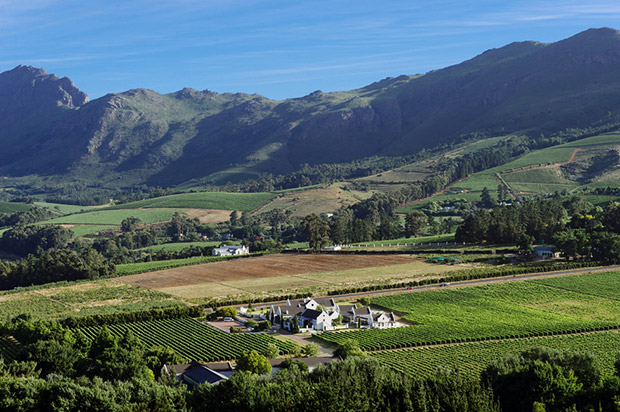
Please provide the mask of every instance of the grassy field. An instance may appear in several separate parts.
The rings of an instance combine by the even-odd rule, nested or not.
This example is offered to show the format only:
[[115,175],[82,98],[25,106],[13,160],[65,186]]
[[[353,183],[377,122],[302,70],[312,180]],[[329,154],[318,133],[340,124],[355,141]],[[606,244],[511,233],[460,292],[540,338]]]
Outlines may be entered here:
[[378,246],[397,245],[408,245],[425,243],[429,243],[454,242],[454,234],[441,234],[443,235],[424,236],[407,238],[403,238],[387,240],[378,240],[367,242],[354,243],[351,245],[374,245]]
[[569,191],[579,186],[575,183],[569,184],[547,183],[516,183],[510,185],[514,190],[518,192],[531,193],[550,193],[561,192],[565,190]]
[[[161,250],[166,250],[172,252],[180,251],[181,250],[192,247],[213,247],[218,246],[223,242],[219,241],[198,241],[194,242],[176,242],[160,244],[138,249],[136,250],[143,251],[150,251],[157,252]],[[239,242],[235,242],[227,241],[226,244],[229,245],[234,245],[239,244]]]
[[[175,353],[189,361],[212,361],[233,360],[239,358],[245,350],[256,350],[260,353],[266,351],[268,343],[275,344],[283,354],[288,353],[295,347],[295,343],[285,342],[263,333],[249,334],[234,334],[226,333],[209,326],[197,319],[185,318],[181,319],[163,320],[130,323],[108,326],[112,334],[122,337],[127,329],[131,330],[140,341],[148,346],[155,345],[171,347]],[[98,327],[78,329],[88,338],[93,340],[99,329]]]
[[527,169],[516,172],[502,174],[503,179],[509,184],[528,183],[542,183],[553,184],[576,185],[575,183],[559,175],[556,170],[548,168]]
[[25,211],[30,210],[31,206],[25,203],[9,202],[0,201],[0,213],[9,213]]
[[134,286],[122,284],[111,280],[100,280],[89,282],[82,282],[26,288],[0,293],[0,319],[4,321],[21,314],[31,315],[35,319],[56,319],[68,316],[84,316],[141,310],[157,307],[162,307],[183,305],[183,302],[164,293]]
[[252,211],[277,196],[271,193],[238,193],[216,192],[199,192],[197,193],[188,193],[165,196],[154,198],[113,206],[114,209],[157,208],[177,208],[216,209],[246,211]]
[[34,202],[35,205],[46,208],[64,215],[68,214],[77,213],[90,210],[95,207],[89,206],[70,205],[64,204],[44,202],[36,201],[38,202]]
[[590,292],[584,293],[576,290],[564,289],[533,281],[508,283],[466,288],[436,290],[420,293],[393,295],[372,299],[372,303],[388,309],[406,314],[404,319],[417,325],[397,329],[358,331],[324,334],[320,337],[328,341],[341,342],[347,338],[357,339],[364,349],[395,348],[453,341],[459,341],[488,338],[501,338],[560,333],[595,328],[620,327],[620,301],[603,295],[599,296],[593,294],[591,290],[607,288],[607,283],[601,283],[601,278],[616,279],[618,271],[598,278],[591,278],[589,274],[580,276],[580,285],[588,285]]
[[581,147],[585,147],[595,145],[607,145],[620,144],[620,134],[616,133],[608,133],[600,135],[582,139],[572,142],[567,143],[561,146],[576,148]]
[[116,230],[120,228],[117,226],[95,225],[76,225],[68,228],[74,233],[74,237],[79,237],[94,234],[101,231]]
[[517,354],[530,348],[543,346],[559,350],[568,350],[581,353],[585,352],[595,354],[595,364],[604,376],[611,377],[614,372],[614,364],[620,354],[620,335],[617,331],[588,334],[531,338],[497,341],[478,342],[456,345],[448,345],[406,349],[373,353],[372,357],[377,359],[382,363],[410,376],[423,377],[432,376],[439,366],[456,368],[467,377],[477,379],[484,368],[493,361],[507,355]]
[[358,202],[360,200],[372,196],[372,192],[367,192],[351,191],[346,188],[346,183],[336,183],[326,186],[322,186],[306,190],[295,191],[284,193],[276,198],[264,207],[260,212],[265,212],[276,209],[283,209],[290,210],[295,217],[304,217],[312,213],[320,214],[326,212],[332,212],[343,206],[349,206]]
[[52,219],[44,222],[46,224],[72,224],[95,225],[120,225],[123,219],[131,216],[139,218],[144,223],[151,223],[170,220],[175,213],[183,213],[186,209],[124,209],[120,210],[99,210],[74,214]]

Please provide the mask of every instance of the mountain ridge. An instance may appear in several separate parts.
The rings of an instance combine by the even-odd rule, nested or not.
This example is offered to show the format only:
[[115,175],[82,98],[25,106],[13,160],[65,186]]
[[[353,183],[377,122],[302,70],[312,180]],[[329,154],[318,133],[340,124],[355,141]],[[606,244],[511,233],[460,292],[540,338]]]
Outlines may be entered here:
[[187,88],[164,95],[147,89],[134,89],[91,100],[68,79],[48,74],[43,69],[21,66],[0,75],[0,116],[0,141],[6,149],[0,157],[0,174],[8,176],[36,175],[78,177],[113,187],[141,184],[171,186],[193,179],[223,183],[227,180],[238,181],[263,173],[285,173],[298,169],[302,164],[335,163],[376,155],[398,155],[414,153],[422,148],[449,142],[463,134],[487,131],[498,133],[533,130],[546,133],[572,127],[583,127],[620,112],[620,79],[614,74],[620,71],[620,32],[612,28],[590,29],[555,43],[515,42],[483,53],[461,63],[421,75],[387,78],[355,90],[326,93],[315,91],[305,96],[277,101],[256,94],[218,93]]

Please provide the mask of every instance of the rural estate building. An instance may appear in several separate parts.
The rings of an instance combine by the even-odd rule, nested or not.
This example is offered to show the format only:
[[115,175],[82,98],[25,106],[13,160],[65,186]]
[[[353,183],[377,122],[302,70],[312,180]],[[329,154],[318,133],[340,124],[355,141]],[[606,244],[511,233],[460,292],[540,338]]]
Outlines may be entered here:
[[174,373],[176,379],[182,382],[191,389],[202,384],[207,382],[213,385],[230,378],[234,372],[232,366],[229,362],[211,363],[200,363],[195,361],[189,364],[173,365],[164,365],[162,368],[162,374]]
[[533,253],[535,257],[538,257],[544,259],[550,259],[555,257],[559,257],[559,253],[556,252],[556,247],[552,246],[535,246],[533,249]]
[[249,249],[245,246],[230,246],[224,245],[218,248],[214,248],[212,252],[212,256],[221,256],[242,255],[249,254]]
[[365,308],[357,308],[357,305],[337,305],[332,298],[319,299],[305,298],[304,300],[294,301],[287,300],[286,304],[281,306],[271,306],[270,318],[274,323],[282,325],[285,329],[292,330],[293,322],[296,316],[298,327],[302,330],[308,330],[325,331],[335,329],[334,322],[340,317],[342,317],[342,322],[357,325],[368,328],[392,328],[400,326],[397,322],[393,313],[376,312],[367,307]]

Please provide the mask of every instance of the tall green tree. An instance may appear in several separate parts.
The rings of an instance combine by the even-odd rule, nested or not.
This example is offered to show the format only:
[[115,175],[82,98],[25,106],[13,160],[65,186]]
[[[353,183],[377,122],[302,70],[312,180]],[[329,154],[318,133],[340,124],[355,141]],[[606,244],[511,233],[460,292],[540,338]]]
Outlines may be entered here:
[[319,251],[323,247],[327,246],[329,239],[329,226],[326,220],[321,218],[315,214],[312,214],[307,216],[302,222],[302,226],[304,230],[310,248],[315,251]]
[[416,237],[421,234],[423,230],[426,226],[428,221],[428,216],[422,212],[418,211],[414,211],[409,213],[405,215],[405,233],[408,238],[412,236]]
[[262,375],[266,375],[270,374],[272,368],[270,363],[268,359],[254,350],[249,351],[244,351],[241,357],[237,360],[236,371],[243,371],[247,372],[251,374]]

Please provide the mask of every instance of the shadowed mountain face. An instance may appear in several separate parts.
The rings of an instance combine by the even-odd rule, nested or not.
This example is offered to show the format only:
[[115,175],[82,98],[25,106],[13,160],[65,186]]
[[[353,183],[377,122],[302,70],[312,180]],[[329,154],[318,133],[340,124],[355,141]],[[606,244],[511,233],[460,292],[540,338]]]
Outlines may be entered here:
[[21,66],[0,75],[0,139],[3,149],[0,155],[0,175],[15,176],[31,174],[77,176],[111,185],[121,176],[125,184],[171,185],[233,169],[239,180],[259,172],[279,173],[291,171],[303,164],[342,162],[373,155],[403,155],[443,142],[449,142],[462,134],[485,130],[498,133],[532,130],[546,133],[573,127],[583,127],[620,113],[620,32],[610,29],[591,29],[565,40],[550,44],[522,42],[491,50],[463,63],[419,76],[403,76],[387,79],[353,91],[329,93],[316,92],[301,98],[273,101],[258,95],[224,94],[186,89],[166,95],[140,89],[110,95],[91,101],[67,79],[47,74],[43,69]]

